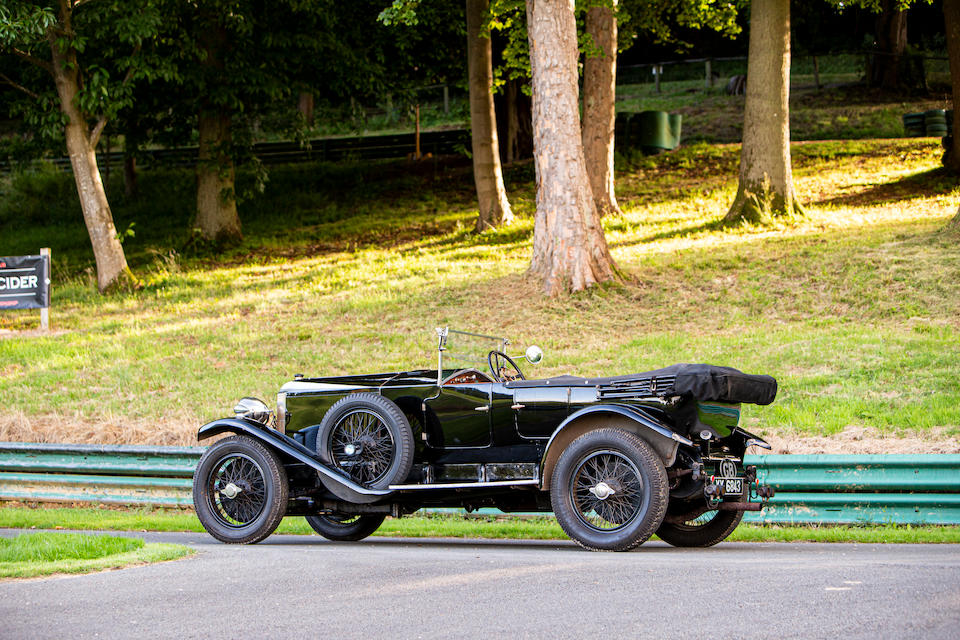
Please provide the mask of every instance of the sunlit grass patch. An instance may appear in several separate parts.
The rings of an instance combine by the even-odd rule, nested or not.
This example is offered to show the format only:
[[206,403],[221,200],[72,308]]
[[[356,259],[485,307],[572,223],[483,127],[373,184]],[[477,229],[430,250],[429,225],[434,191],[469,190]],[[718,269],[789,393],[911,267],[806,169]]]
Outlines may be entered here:
[[728,540],[743,542],[808,542],[831,543],[866,543],[927,544],[960,544],[960,527],[954,526],[871,525],[828,525],[824,526],[740,525]]
[[71,533],[39,532],[0,539],[0,578],[20,578],[59,573],[83,573],[138,564],[175,559],[193,553],[188,547],[171,544],[146,544],[142,539],[105,535],[94,535]]

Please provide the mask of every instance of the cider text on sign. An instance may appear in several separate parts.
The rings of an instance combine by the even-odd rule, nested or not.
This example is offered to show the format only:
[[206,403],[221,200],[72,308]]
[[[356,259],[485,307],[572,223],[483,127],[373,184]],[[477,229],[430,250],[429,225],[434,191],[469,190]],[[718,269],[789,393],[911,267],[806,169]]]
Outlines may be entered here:
[[16,276],[4,277],[0,277],[0,290],[11,289],[35,289],[38,284],[38,278],[34,275],[20,277]]

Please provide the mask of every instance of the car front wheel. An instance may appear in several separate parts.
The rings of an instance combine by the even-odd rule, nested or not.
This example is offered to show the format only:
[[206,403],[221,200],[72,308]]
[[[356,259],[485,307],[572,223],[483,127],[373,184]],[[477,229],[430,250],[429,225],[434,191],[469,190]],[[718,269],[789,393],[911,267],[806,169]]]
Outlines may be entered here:
[[271,534],[285,515],[289,490],[285,469],[271,450],[255,440],[242,436],[234,436],[217,442],[208,448],[201,458],[194,475],[193,496],[196,513],[203,527],[215,538],[225,543],[248,544],[259,542]]
[[564,531],[581,546],[593,550],[627,551],[646,541],[659,527],[665,514],[668,496],[667,475],[660,458],[639,436],[614,427],[587,432],[570,444],[560,457],[552,475],[551,500],[555,515]]

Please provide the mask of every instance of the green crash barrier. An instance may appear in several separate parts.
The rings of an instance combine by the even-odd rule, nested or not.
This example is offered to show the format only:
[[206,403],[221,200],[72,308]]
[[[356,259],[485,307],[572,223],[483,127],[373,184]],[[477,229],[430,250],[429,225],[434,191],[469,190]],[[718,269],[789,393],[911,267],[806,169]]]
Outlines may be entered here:
[[15,499],[40,502],[95,502],[129,504],[143,504],[192,506],[192,480],[188,478],[156,478],[150,477],[31,473],[10,473],[0,472],[0,498],[5,499]]
[[[760,481],[775,488],[776,495],[762,512],[747,512],[744,521],[775,524],[960,524],[960,455],[763,455],[746,457],[745,464],[757,465]],[[191,505],[192,475],[204,447],[173,447],[0,443],[0,499],[45,502],[95,502],[161,506]]]
[[204,448],[197,447],[166,447],[131,445],[79,445],[34,443],[0,442],[0,470],[7,471],[19,470],[52,473],[75,473],[94,472],[103,474],[190,477]]
[[875,523],[960,525],[960,455],[932,455],[776,455],[746,456],[745,464],[757,465],[760,481],[771,486],[778,492],[763,511],[747,513],[744,520],[751,522],[808,524],[813,523]]
[[764,455],[760,456],[747,456],[746,463],[756,465],[762,481],[780,491],[833,492],[843,493],[912,491],[917,492],[960,493],[960,455]]
[[960,494],[846,494],[824,493],[778,493],[761,512],[746,513],[744,520],[748,522],[774,524],[809,524],[813,523],[848,524],[872,524],[953,525],[960,524]]

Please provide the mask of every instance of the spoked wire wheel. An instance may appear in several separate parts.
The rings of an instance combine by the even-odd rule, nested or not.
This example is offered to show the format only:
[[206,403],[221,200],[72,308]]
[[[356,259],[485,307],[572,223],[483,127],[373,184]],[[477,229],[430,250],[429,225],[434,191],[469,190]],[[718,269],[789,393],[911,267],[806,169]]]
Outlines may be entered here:
[[260,465],[249,456],[244,454],[229,454],[219,461],[214,472],[210,475],[208,497],[213,512],[222,525],[232,528],[242,528],[255,521],[265,509],[267,503],[266,496],[265,474]]
[[715,510],[711,510],[703,513],[698,516],[688,519],[681,523],[673,523],[674,526],[681,530],[690,531],[695,531],[701,529],[712,521],[719,513]]
[[598,531],[615,531],[629,525],[645,508],[645,495],[642,477],[635,464],[619,451],[601,450],[583,458],[570,478],[570,492],[573,499],[576,515],[587,526]]
[[396,444],[390,429],[386,423],[377,413],[364,409],[357,409],[348,413],[339,420],[329,433],[329,449],[335,465],[341,468],[357,483],[368,486],[376,483],[385,477],[396,455]]
[[209,533],[222,542],[247,544],[261,541],[274,531],[285,514],[289,491],[287,476],[282,463],[274,452],[260,442],[245,436],[234,436],[216,442],[202,455],[194,474],[193,491],[194,506],[200,522]]
[[558,522],[566,533],[581,546],[594,550],[627,551],[646,541],[660,525],[666,510],[669,489],[665,470],[661,460],[645,441],[635,434],[615,427],[608,427],[587,432],[568,445],[560,456],[551,476],[550,497]]
[[712,546],[724,540],[732,533],[742,520],[744,511],[725,511],[711,510],[681,522],[664,521],[658,530],[657,535],[666,542],[676,547],[705,547]]
[[414,440],[409,421],[397,404],[379,394],[368,392],[357,392],[343,397],[327,411],[319,427],[316,444],[318,456],[324,463],[344,473],[355,483],[374,489],[383,489],[394,483],[402,481],[409,475],[413,465]]
[[306,516],[306,520],[317,533],[326,538],[333,541],[356,541],[364,539],[376,531],[385,519],[385,514],[365,514],[361,515],[341,514],[323,514],[325,515]]

